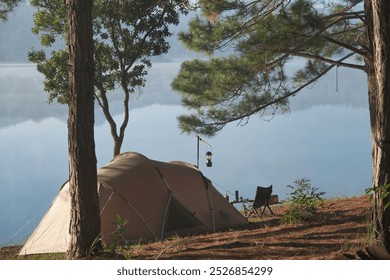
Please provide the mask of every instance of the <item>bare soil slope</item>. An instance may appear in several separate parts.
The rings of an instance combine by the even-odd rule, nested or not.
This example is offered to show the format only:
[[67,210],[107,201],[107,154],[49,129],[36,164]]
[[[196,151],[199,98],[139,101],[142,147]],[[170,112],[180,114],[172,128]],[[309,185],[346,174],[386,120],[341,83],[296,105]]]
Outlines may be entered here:
[[255,220],[240,228],[218,233],[183,238],[140,246],[132,249],[131,254],[132,258],[149,259],[157,258],[162,259],[291,259],[344,259],[342,252],[353,251],[367,244],[369,238],[367,234],[370,209],[370,203],[368,197],[355,197],[355,198],[328,200],[321,208],[321,218],[317,221],[305,224],[286,225],[280,223],[281,214],[285,211],[284,206],[274,206],[273,210],[277,217],[265,216],[259,221]]
[[[301,259],[305,260],[312,259],[318,260],[325,259],[344,259],[343,253],[348,252],[353,253],[358,249],[367,245],[370,240],[369,231],[370,202],[368,196],[327,200],[320,209],[321,217],[316,221],[304,224],[287,225],[280,223],[280,219],[285,209],[283,205],[272,206],[276,216],[271,216],[267,211],[261,220],[253,220],[249,223],[239,228],[232,229],[222,232],[186,237],[179,237],[164,241],[132,246],[119,252],[127,258],[136,259],[261,259],[272,259],[276,260],[287,259]],[[2,247],[0,251],[0,259],[14,259],[20,247]]]

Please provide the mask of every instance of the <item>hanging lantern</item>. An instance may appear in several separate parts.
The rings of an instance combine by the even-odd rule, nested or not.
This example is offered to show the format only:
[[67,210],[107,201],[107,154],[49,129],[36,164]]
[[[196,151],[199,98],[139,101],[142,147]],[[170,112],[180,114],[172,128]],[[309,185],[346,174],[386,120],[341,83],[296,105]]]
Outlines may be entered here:
[[212,167],[212,155],[211,151],[207,151],[206,154],[206,166],[208,167]]

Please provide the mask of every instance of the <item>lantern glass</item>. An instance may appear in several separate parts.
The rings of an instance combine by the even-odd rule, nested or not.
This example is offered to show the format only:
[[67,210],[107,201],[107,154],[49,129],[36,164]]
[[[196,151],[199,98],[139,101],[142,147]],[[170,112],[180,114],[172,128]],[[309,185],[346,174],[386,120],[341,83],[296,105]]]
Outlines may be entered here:
[[206,166],[208,167],[212,167],[212,154],[209,150],[206,154]]

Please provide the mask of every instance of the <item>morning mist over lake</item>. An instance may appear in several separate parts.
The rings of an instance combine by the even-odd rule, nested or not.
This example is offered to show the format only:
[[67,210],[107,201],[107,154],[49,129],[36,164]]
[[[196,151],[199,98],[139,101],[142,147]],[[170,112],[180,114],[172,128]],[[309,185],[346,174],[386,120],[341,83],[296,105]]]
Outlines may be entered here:
[[[369,117],[367,101],[367,85],[364,73],[341,69],[331,72],[313,86],[304,90],[291,100],[289,113],[276,115],[272,118],[252,116],[246,126],[230,124],[213,138],[204,138],[212,145],[213,167],[207,168],[204,162],[205,147],[201,146],[201,160],[200,169],[223,195],[238,190],[243,198],[253,198],[256,186],[274,185],[274,193],[284,200],[289,195],[287,185],[298,179],[307,178],[329,197],[362,195],[371,183],[371,155]],[[2,62],[0,68],[0,176],[2,180],[0,202],[0,246],[24,241],[45,213],[68,175],[67,136],[67,107],[54,103],[48,105],[47,96],[43,89],[43,76],[36,71],[35,65],[27,63],[23,53],[27,54],[31,47],[28,42],[21,46],[21,41],[30,28],[25,18],[16,30],[21,30],[19,37],[13,39],[18,57],[13,52],[11,43],[1,39]],[[187,111],[182,107],[179,95],[171,90],[170,83],[177,73],[181,62],[188,58],[180,43],[173,41],[172,51],[161,61],[155,62],[149,72],[146,87],[132,97],[130,119],[122,150],[139,152],[152,159],[163,161],[180,160],[196,164],[196,135],[183,135],[178,127],[177,116]],[[111,161],[113,144],[108,125],[97,106],[95,136],[98,168]],[[0,36],[4,39],[20,14],[29,15],[29,7],[22,7],[4,24],[0,25]],[[114,97],[111,107],[117,110],[116,118],[121,119],[121,99]],[[37,41],[29,41],[33,46]],[[4,53],[7,48],[9,55]]]

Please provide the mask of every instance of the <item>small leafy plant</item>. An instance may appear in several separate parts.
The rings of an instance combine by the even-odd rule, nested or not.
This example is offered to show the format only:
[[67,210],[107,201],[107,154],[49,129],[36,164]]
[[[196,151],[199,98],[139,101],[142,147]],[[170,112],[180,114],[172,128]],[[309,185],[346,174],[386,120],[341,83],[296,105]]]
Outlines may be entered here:
[[281,220],[282,223],[289,223],[287,224],[302,222],[307,222],[315,220],[318,216],[318,208],[322,205],[323,201],[323,196],[326,192],[320,192],[318,187],[312,186],[309,179],[304,178],[299,180],[294,181],[295,186],[288,185],[287,187],[293,191],[290,194],[289,205]]
[[[375,195],[378,194],[380,199],[383,200],[390,196],[390,184],[385,184],[387,185],[375,186],[374,186],[365,190],[366,195],[370,195],[370,199],[372,203],[374,200]],[[383,207],[384,211],[385,210],[389,207],[390,207],[390,201],[388,201]]]
[[108,250],[114,251],[120,246],[124,244],[122,243],[126,243],[126,239],[124,238],[124,234],[126,230],[125,226],[127,225],[128,221],[127,219],[123,219],[118,213],[116,216],[115,225],[116,227],[112,234],[111,240],[106,246]]

